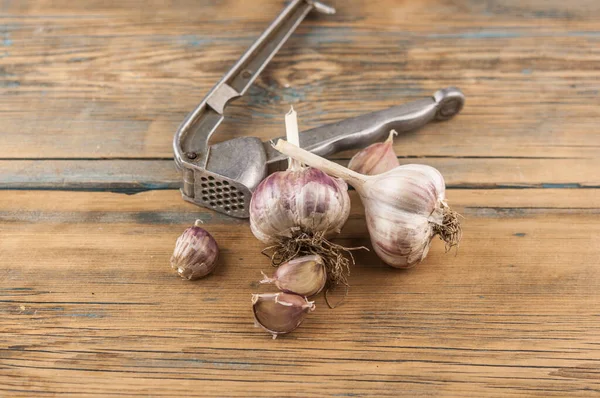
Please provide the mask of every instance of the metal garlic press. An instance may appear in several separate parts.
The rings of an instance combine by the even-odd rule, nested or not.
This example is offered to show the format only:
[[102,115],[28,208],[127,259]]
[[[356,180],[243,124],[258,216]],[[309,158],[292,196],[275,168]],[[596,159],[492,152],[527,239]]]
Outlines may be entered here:
[[[173,143],[175,162],[183,177],[182,195],[185,200],[237,218],[249,218],[249,205],[253,190],[272,171],[285,169],[287,158],[272,148],[271,141],[264,142],[255,137],[240,137],[209,146],[209,140],[219,125],[224,121],[224,109],[231,100],[241,97],[309,12],[313,10],[326,14],[335,14],[335,9],[315,0],[292,0],[289,4],[216,85],[203,100],[184,120],[175,134]],[[418,128],[433,120],[446,120],[460,112],[464,103],[464,96],[460,90],[451,87],[437,91],[430,97],[312,129],[300,133],[300,146],[323,157],[343,150],[359,148],[384,139],[392,128],[399,133]]]

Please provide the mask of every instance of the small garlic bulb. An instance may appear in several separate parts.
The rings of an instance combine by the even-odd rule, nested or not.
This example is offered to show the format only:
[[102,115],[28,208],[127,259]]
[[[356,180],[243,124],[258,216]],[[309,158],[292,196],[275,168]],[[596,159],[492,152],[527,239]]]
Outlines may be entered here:
[[393,137],[398,134],[393,129],[385,142],[373,144],[365,148],[352,157],[348,165],[348,168],[361,174],[370,175],[380,174],[399,166],[399,162],[393,147]]
[[288,333],[296,329],[304,320],[307,314],[315,309],[314,302],[310,302],[304,297],[293,294],[283,293],[269,293],[267,294],[254,294],[252,297],[253,310],[256,323],[268,332],[272,334],[274,339],[279,335]]
[[451,210],[446,203],[444,178],[435,168],[424,165],[411,164],[397,167],[383,174],[368,176],[357,173],[290,144],[283,140],[279,140],[275,148],[282,153],[304,163],[320,169],[332,175],[342,178],[356,188],[364,205],[367,225],[374,250],[382,260],[393,267],[408,268],[423,260],[427,254],[432,238],[437,235],[446,242],[446,249],[458,245],[462,235],[457,213]]
[[177,240],[173,254],[171,258],[171,265],[182,278],[192,280],[201,278],[209,274],[216,268],[219,251],[217,243],[211,235],[205,230],[198,225],[201,223],[198,219],[193,227],[187,228]]
[[280,265],[275,272],[271,279],[263,273],[264,279],[259,283],[273,283],[281,291],[309,297],[318,294],[325,286],[327,279],[327,275],[323,259],[317,255],[309,255],[296,258]]
[[347,220],[350,212],[350,200],[347,190],[347,185],[343,180],[331,177],[319,170],[312,168],[302,167],[274,173],[260,183],[253,194],[250,205],[250,226],[255,237],[265,243],[274,243],[285,237],[291,237],[294,231],[299,229],[309,232],[324,232],[326,236],[339,232]]

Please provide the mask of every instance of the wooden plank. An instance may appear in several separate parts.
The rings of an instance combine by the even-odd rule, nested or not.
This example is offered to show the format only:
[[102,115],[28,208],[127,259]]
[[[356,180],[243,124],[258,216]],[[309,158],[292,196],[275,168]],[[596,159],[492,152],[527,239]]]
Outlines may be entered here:
[[[215,141],[246,135],[269,138],[283,134],[283,115],[292,103],[299,114],[301,128],[308,128],[425,96],[442,87],[456,84],[466,92],[468,104],[458,118],[397,137],[395,147],[402,163],[427,163],[439,168],[447,178],[449,203],[464,216],[465,237],[457,255],[444,253],[442,242],[436,240],[425,263],[406,272],[385,267],[371,252],[357,252],[349,298],[333,311],[318,296],[317,309],[297,332],[274,341],[251,324],[250,293],[269,290],[257,283],[261,271],[271,269],[246,221],[229,218],[184,202],[177,191],[180,181],[171,159],[171,136],[183,118],[281,9],[281,0],[262,1],[259,8],[242,1],[107,1],[25,0],[0,2],[0,331],[0,396],[299,396],[508,396],[588,396],[600,394],[600,327],[597,309],[600,302],[600,191],[597,122],[599,118],[600,4],[597,0],[533,0],[369,2],[363,0],[331,1],[340,11],[334,16],[308,18],[245,97],[232,105]],[[167,265],[176,237],[196,219],[201,219],[222,246],[221,264],[213,275],[194,284],[178,279]],[[368,245],[363,208],[353,191],[350,219],[337,242],[349,246]],[[335,155],[337,161],[345,164],[352,152]]]
[[[268,139],[283,134],[282,116],[292,103],[299,112],[301,128],[308,128],[426,96],[442,86],[460,86],[469,98],[462,116],[448,123],[429,125],[421,131],[398,139],[399,154],[418,156],[529,156],[586,158],[597,155],[600,137],[595,131],[600,113],[597,103],[599,86],[600,36],[597,23],[600,7],[595,0],[579,0],[576,7],[564,2],[532,0],[523,5],[515,0],[487,2],[451,2],[432,0],[400,5],[390,0],[375,8],[362,0],[334,2],[339,11],[335,16],[314,18],[304,23],[245,97],[228,110],[229,121],[220,128],[216,141],[249,134]],[[282,1],[271,0],[255,8],[240,0],[223,3],[204,1],[153,2],[151,7],[131,7],[129,2],[97,1],[79,4],[30,0],[3,3],[0,36],[0,104],[0,158],[171,157],[171,138],[179,123],[279,11]]]
[[0,186],[4,189],[40,189],[63,190],[111,190],[129,193],[134,193],[139,191],[157,189],[177,189],[181,183],[181,176],[177,171],[173,160],[59,160],[45,161],[29,160],[23,161],[5,160],[0,162]]
[[[96,190],[108,190],[129,193],[155,189],[177,189],[181,183],[181,178],[172,160],[123,160],[52,160],[0,161],[0,189]],[[549,188],[561,188],[600,187],[600,175],[589,171],[600,169],[600,158],[584,159],[530,159],[508,158],[491,159],[469,158],[400,158],[401,164],[416,163],[428,164],[439,169],[445,177],[448,188],[491,188],[498,187]],[[347,164],[348,158],[339,162]]]
[[[445,254],[441,242],[435,241],[427,261],[412,270],[400,271],[384,266],[370,253],[361,253],[350,277],[352,288],[345,304],[334,310],[327,309],[322,297],[317,298],[317,309],[297,332],[274,341],[253,326],[249,306],[250,293],[258,290],[259,270],[269,270],[268,260],[258,254],[263,245],[253,238],[245,221],[235,226],[204,216],[207,227],[220,243],[223,261],[212,276],[194,283],[182,281],[171,273],[167,263],[176,237],[197,215],[210,213],[179,201],[175,191],[153,191],[130,196],[98,192],[46,192],[42,201],[38,191],[0,192],[0,257],[9,260],[0,272],[0,391],[7,396],[50,396],[65,392],[77,396],[182,396],[397,396],[399,391],[409,395],[480,396],[590,396],[600,389],[598,374],[600,326],[596,310],[600,299],[599,247],[595,243],[600,236],[600,203],[597,189],[500,190],[453,190],[449,201],[466,215],[465,238],[457,256]],[[339,242],[365,243],[365,227],[359,202],[352,192],[354,213]],[[136,214],[179,214],[171,220],[163,222],[132,217]],[[509,207],[513,212],[490,215],[475,209]]]

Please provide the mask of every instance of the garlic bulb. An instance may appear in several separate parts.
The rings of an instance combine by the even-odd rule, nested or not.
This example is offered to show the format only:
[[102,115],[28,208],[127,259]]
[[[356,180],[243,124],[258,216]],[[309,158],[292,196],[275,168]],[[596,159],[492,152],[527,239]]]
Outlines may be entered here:
[[256,323],[264,329],[273,335],[274,340],[279,335],[288,333],[296,329],[304,320],[307,314],[315,309],[314,302],[309,302],[306,298],[294,294],[282,293],[270,293],[268,294],[254,294],[252,297],[253,310]]
[[[320,255],[325,265],[329,285],[333,287],[341,283],[347,286],[347,276],[349,272],[349,261],[345,254],[348,250],[341,246],[329,242],[328,238],[332,235],[340,232],[350,214],[350,200],[347,190],[347,184],[341,179],[332,177],[317,169],[303,166],[300,162],[290,159],[287,171],[273,173],[261,182],[255,190],[251,199],[249,211],[251,229],[255,237],[265,243],[271,244],[265,250],[270,252],[272,265],[278,266],[298,256],[314,254]],[[298,129],[296,113],[293,109],[285,116],[286,134],[292,144],[299,145]]]
[[260,183],[253,194],[250,205],[250,226],[255,237],[265,243],[274,243],[285,237],[292,237],[294,230],[301,230],[315,232],[323,232],[326,236],[339,232],[347,220],[350,212],[350,200],[345,182],[340,179],[331,177],[318,169],[302,167],[297,170],[290,170],[273,173]]
[[216,268],[219,251],[217,243],[211,235],[205,230],[199,226],[200,222],[198,219],[193,227],[187,228],[177,240],[174,252],[171,258],[171,265],[183,279],[193,280],[206,276]]
[[393,149],[393,137],[398,133],[392,129],[387,140],[381,143],[375,143],[365,148],[352,157],[348,165],[348,168],[361,174],[372,175],[380,174],[399,166],[399,161]]
[[279,290],[288,293],[293,293],[302,296],[311,296],[319,293],[325,286],[327,280],[327,276],[324,263],[321,257],[317,255],[300,256],[279,266],[271,279],[263,273],[264,279],[259,283],[274,283]]
[[[250,221],[251,229],[256,238],[266,243],[277,243],[283,238],[291,238],[297,231],[326,236],[340,232],[349,215],[350,209],[350,201],[345,182],[337,178],[333,178],[317,169],[303,167],[301,163],[290,158],[288,170],[274,173],[261,182],[253,194],[250,205]],[[297,115],[292,107],[285,117],[286,135],[291,144],[298,146],[299,141]]]
[[343,179],[356,188],[364,205],[367,225],[374,250],[382,260],[393,267],[408,268],[423,260],[427,254],[432,238],[437,234],[446,242],[447,248],[458,245],[461,238],[461,229],[457,214],[448,207],[445,196],[445,184],[442,175],[433,167],[415,164],[399,166],[383,174],[372,176],[362,175],[290,144],[283,140],[279,140],[275,148],[284,154]]

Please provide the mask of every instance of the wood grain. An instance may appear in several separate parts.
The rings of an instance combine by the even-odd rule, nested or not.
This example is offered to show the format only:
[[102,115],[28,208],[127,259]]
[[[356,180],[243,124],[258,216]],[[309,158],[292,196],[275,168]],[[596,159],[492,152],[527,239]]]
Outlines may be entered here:
[[[181,177],[172,160],[122,160],[22,160],[0,161],[0,189],[80,190],[103,190],[128,193],[157,189],[178,189],[181,184]],[[509,188],[513,187],[530,188],[600,188],[600,174],[589,171],[600,169],[600,158],[580,159],[462,158],[412,158],[400,158],[400,164],[425,163],[435,167],[443,173],[448,188]],[[339,159],[338,163],[347,164],[349,159]]]
[[[227,109],[228,120],[219,129],[214,142],[245,135],[271,138],[283,134],[283,115],[293,104],[305,129],[430,95],[437,89],[452,85],[463,89],[468,101],[460,117],[397,137],[394,145],[401,163],[427,163],[441,170],[447,181],[449,203],[464,216],[464,239],[457,255],[445,252],[441,241],[435,241],[426,262],[407,272],[386,267],[370,252],[357,253],[350,280],[352,287],[344,304],[332,311],[319,296],[316,310],[296,332],[276,340],[252,325],[250,293],[269,290],[256,282],[269,265],[246,223],[183,202],[177,189],[181,182],[172,162],[171,137],[181,121],[281,9],[282,1],[136,0],[21,0],[0,2],[0,384],[1,397],[195,396],[330,397],[445,396],[449,397],[600,396],[600,251],[599,108],[600,74],[600,3],[595,0],[517,0],[331,1],[338,9],[336,16],[313,16],[303,23],[246,95]],[[168,264],[176,237],[196,219],[201,219],[220,244],[222,257],[215,274],[192,284],[173,275]],[[350,219],[337,241],[346,245],[369,245],[361,203],[353,191]],[[333,157],[343,165],[353,153],[345,151]]]
[[[155,191],[130,196],[111,193],[47,192],[42,202],[36,192],[0,192],[2,218],[0,256],[12,259],[1,275],[2,391],[9,396],[66,392],[75,395],[230,396],[234,395],[293,396],[321,395],[396,396],[398,387],[408,394],[478,396],[586,396],[600,389],[597,363],[600,359],[597,309],[600,281],[596,264],[600,251],[593,241],[600,236],[598,190],[575,190],[575,194],[560,190],[488,190],[451,191],[450,201],[466,216],[465,239],[457,256],[444,254],[441,242],[435,242],[428,260],[411,271],[398,271],[381,264],[372,253],[361,253],[351,275],[352,290],[344,305],[334,310],[327,309],[322,297],[317,298],[317,310],[297,332],[275,341],[252,325],[248,295],[258,290],[259,270],[269,270],[268,259],[257,254],[261,248],[244,222],[226,219],[204,210],[191,212],[192,206],[178,200],[176,191]],[[222,264],[212,276],[195,283],[184,282],[171,273],[167,262],[176,236],[198,215],[222,245]],[[349,244],[366,243],[362,210],[353,192],[353,213],[339,241]],[[485,212],[503,205],[504,213]],[[570,196],[580,209],[567,204]]]
[[[410,4],[391,0],[374,6],[362,0],[339,3],[336,16],[312,18],[290,39],[245,98],[235,103],[228,111],[228,121],[219,130],[215,142],[246,134],[268,139],[282,134],[282,116],[292,103],[299,112],[301,128],[308,128],[430,95],[436,90],[453,84],[464,90],[468,103],[461,117],[450,123],[429,125],[419,133],[398,139],[402,154],[448,156],[530,156],[532,152],[549,157],[594,157],[600,146],[599,134],[593,134],[599,114],[597,99],[600,86],[600,36],[597,25],[600,7],[592,1],[579,1],[573,6],[531,0],[524,6],[512,0],[482,2],[429,0]],[[278,12],[282,2],[274,0],[254,9],[240,0],[220,3],[179,1],[167,7],[161,1],[85,2],[85,6],[67,6],[67,2],[28,1],[5,5],[3,20],[4,47],[0,49],[0,104],[3,122],[0,128],[0,158],[171,157],[171,138],[178,125]]]

